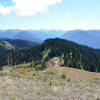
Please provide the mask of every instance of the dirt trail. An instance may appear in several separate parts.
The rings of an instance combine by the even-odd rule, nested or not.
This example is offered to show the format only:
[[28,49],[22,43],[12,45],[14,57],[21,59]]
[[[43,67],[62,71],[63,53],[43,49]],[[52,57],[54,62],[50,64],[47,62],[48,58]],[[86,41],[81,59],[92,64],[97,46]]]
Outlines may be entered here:
[[96,77],[100,77],[100,73],[92,72],[87,71],[73,68],[69,67],[61,67],[57,66],[55,67],[51,67],[51,70],[55,70],[54,71],[66,73],[70,78],[79,79],[85,80],[90,79],[92,79]]

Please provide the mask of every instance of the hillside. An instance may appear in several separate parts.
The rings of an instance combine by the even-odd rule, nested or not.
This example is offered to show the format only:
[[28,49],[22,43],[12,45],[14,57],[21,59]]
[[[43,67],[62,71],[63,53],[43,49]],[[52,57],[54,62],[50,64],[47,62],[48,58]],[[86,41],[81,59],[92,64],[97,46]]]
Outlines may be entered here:
[[[52,68],[47,69],[43,71],[35,71],[31,69],[32,73],[31,75],[29,74],[25,74],[27,75],[20,74],[21,71],[19,73],[11,72],[0,72],[0,99],[3,100],[16,100],[16,98],[19,100],[56,100],[99,100],[100,96],[100,78],[96,77],[99,76],[100,76],[100,74],[96,75],[96,73],[92,73],[75,69],[73,68],[68,68],[64,67],[64,68],[57,67],[52,66]],[[27,73],[31,73],[29,69],[25,69],[29,72]],[[88,81],[85,75],[84,74],[88,75]],[[83,80],[83,77],[84,75],[86,80]],[[80,75],[83,75],[81,76],[77,76],[76,73]],[[75,76],[74,78],[73,75],[75,72]],[[92,79],[92,76],[96,76],[95,78],[93,77]],[[79,79],[82,78],[82,80]],[[19,69],[21,70],[23,69]],[[72,74],[70,74],[71,72]]]
[[4,38],[0,38],[0,45],[8,49],[20,48],[33,46],[34,45],[37,43],[29,41],[18,39],[10,39]]
[[[100,56],[100,50],[93,49],[88,47],[77,44],[73,42],[62,39],[57,38],[55,39],[49,39],[44,41],[43,43],[35,45],[35,46],[27,48],[22,49],[18,49],[8,52],[8,59],[7,57],[5,61],[8,61],[10,65],[16,65],[26,62],[30,62],[35,63],[31,66],[39,67],[40,69],[44,68],[43,69],[49,66],[51,64],[47,63],[52,59],[56,57],[57,57],[59,61],[59,65],[64,66],[74,67],[75,68],[82,69],[95,72],[100,72],[100,60],[99,62]],[[55,63],[54,61],[53,63]]]
[[100,77],[100,73],[92,72],[87,71],[74,68],[63,66],[65,67],[54,66],[56,67],[52,66],[49,70],[54,71],[58,73],[63,73],[70,77],[72,79],[77,79],[84,80],[88,80],[98,77]]
[[8,39],[0,38],[0,66],[2,66],[8,64],[9,55],[11,58],[11,51],[16,49],[20,49],[32,46],[34,46],[36,43],[24,40],[14,39]]
[[[70,41],[62,39],[56,38],[54,39],[48,39],[43,42],[44,43],[37,44],[31,47],[24,48],[18,49],[20,48],[13,49],[13,50],[5,48],[1,46],[7,52],[0,53],[2,54],[0,60],[0,65],[3,66],[0,72],[0,99],[3,100],[53,100],[99,100],[100,96],[100,73],[96,73],[100,71],[100,61],[99,63],[100,55],[100,50],[95,49],[80,45]],[[93,72],[88,72],[91,71]]]

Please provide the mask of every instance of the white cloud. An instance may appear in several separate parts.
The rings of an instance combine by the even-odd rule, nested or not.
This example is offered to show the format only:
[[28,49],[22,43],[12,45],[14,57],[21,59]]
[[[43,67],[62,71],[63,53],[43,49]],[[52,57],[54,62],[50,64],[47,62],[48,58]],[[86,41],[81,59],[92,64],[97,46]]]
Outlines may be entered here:
[[46,13],[48,10],[48,6],[58,3],[62,2],[64,0],[12,0],[12,3],[15,5],[7,7],[6,8],[1,5],[0,6],[0,13],[5,14],[7,14],[11,12],[12,11],[16,12],[18,15],[27,16],[31,16],[41,12],[44,13]]
[[6,7],[6,8],[1,5],[0,6],[0,13],[4,15],[9,14],[11,11],[12,7]]

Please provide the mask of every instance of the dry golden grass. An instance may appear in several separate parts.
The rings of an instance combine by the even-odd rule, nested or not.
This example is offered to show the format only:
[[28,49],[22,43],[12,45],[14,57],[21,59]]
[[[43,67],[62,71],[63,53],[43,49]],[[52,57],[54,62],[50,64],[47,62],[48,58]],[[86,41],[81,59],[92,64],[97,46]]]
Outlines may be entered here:
[[61,72],[66,74],[67,75],[71,78],[74,79],[78,79],[85,80],[92,79],[96,77],[100,77],[100,73],[92,72],[87,71],[73,68],[69,67],[61,67],[58,66],[54,67],[50,67],[50,70],[57,72]]
[[[100,75],[99,73],[95,73],[84,71],[80,71],[82,70],[66,67],[57,67],[53,66],[43,71],[37,71],[31,72],[30,69],[24,68],[18,68],[17,71],[22,71],[16,73],[16,69],[14,72],[9,72],[5,70],[7,72],[0,72],[0,100],[100,100],[100,78],[96,78],[94,77],[99,77]],[[28,75],[22,73],[33,73],[32,75],[28,74]],[[90,80],[84,80],[85,79],[92,79]],[[68,78],[70,77],[74,79],[72,79]],[[80,80],[81,78],[82,80]]]

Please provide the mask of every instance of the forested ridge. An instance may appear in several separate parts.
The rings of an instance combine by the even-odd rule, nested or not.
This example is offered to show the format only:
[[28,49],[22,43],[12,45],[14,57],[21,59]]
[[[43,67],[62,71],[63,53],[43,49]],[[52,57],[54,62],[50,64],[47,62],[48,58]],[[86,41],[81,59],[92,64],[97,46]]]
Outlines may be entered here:
[[64,60],[64,64],[62,65],[76,68],[82,69],[95,72],[100,72],[100,60],[99,62],[100,56],[100,50],[95,49],[87,47],[88,46],[83,46],[70,41],[69,41],[62,39],[57,38],[53,39],[48,39],[44,41],[44,42],[31,47],[12,50],[6,50],[6,53],[0,54],[0,62],[1,62],[0,64],[1,66],[6,65],[16,65],[27,62],[33,62],[37,64],[43,64],[50,60],[51,59],[55,57],[59,57],[59,58]]
[[35,42],[25,40],[17,39],[12,39],[4,38],[0,38],[0,45],[1,45],[7,48],[8,47],[10,48],[8,49],[15,48],[19,48],[28,47],[32,46],[36,44]]

